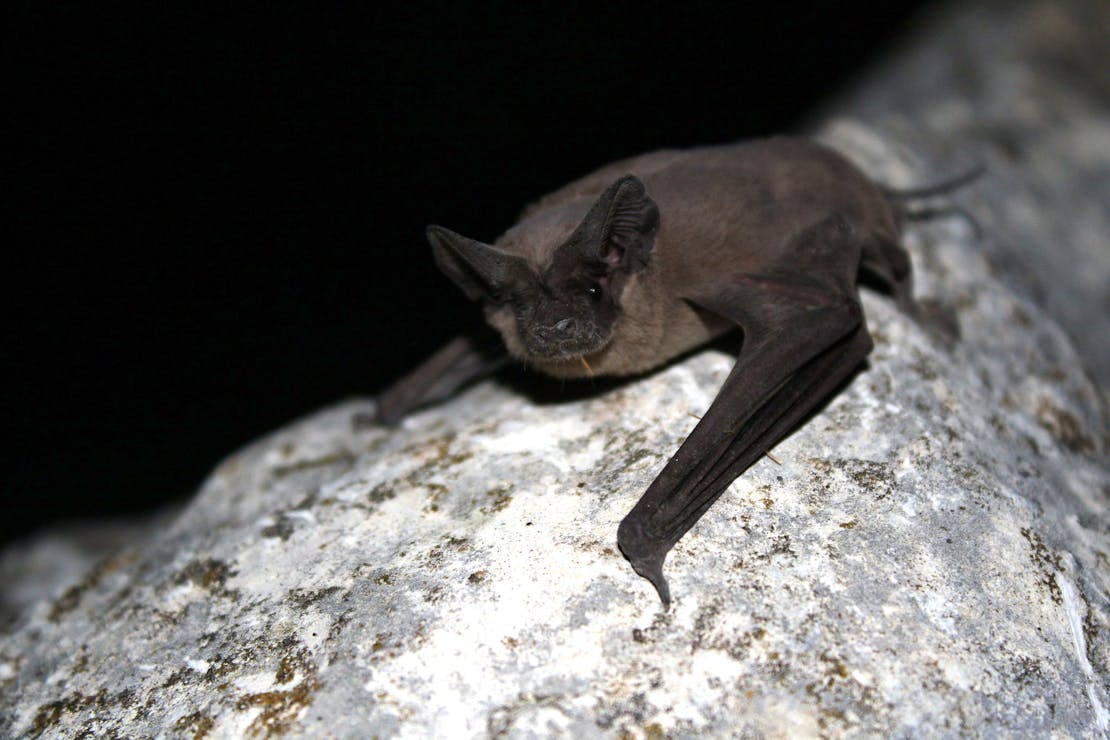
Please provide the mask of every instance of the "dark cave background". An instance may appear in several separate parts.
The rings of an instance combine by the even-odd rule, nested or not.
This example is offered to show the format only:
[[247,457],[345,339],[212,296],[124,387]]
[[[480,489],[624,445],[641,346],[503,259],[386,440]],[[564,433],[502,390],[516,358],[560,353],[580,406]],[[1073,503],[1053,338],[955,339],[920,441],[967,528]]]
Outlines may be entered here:
[[430,221],[489,242],[510,225],[524,203],[610,160],[656,148],[721,142],[798,128],[805,116],[884,57],[928,7],[925,2],[799,2],[779,4],[593,4],[532,7],[527,4],[271,4],[262,10],[183,3],[167,7],[32,2],[8,4],[3,12],[5,222],[6,422],[3,539],[19,538],[52,521],[140,513],[190,495],[220,458],[279,425],[346,397],[372,395],[480,315],[435,268],[422,234]]

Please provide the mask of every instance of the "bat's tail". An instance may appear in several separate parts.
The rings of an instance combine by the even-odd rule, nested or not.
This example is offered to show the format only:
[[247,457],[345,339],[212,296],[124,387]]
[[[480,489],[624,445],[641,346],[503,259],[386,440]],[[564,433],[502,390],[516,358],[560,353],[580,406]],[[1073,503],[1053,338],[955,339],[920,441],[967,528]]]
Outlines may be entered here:
[[984,164],[980,162],[966,172],[939,182],[914,188],[894,188],[883,185],[878,186],[883,195],[892,200],[903,201],[932,197],[945,194],[953,191],[973,182],[983,175],[986,169]]
[[981,238],[981,229],[975,218],[964,208],[952,205],[934,206],[908,207],[907,202],[947,194],[975,181],[985,173],[985,167],[981,162],[966,172],[943,181],[915,188],[899,189],[878,185],[879,189],[887,199],[895,213],[899,223],[936,219],[954,216],[962,219],[971,225],[976,241]]

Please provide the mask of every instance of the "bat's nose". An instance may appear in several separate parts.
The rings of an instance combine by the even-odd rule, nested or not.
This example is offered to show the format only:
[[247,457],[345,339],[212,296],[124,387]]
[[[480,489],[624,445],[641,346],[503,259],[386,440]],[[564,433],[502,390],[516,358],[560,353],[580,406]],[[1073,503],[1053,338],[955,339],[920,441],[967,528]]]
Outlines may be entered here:
[[522,337],[529,352],[538,356],[554,358],[559,357],[564,359],[570,357],[577,358],[593,347],[587,346],[592,335],[589,322],[577,317],[564,315],[560,316],[552,316],[545,321],[533,325],[530,331],[524,332]]

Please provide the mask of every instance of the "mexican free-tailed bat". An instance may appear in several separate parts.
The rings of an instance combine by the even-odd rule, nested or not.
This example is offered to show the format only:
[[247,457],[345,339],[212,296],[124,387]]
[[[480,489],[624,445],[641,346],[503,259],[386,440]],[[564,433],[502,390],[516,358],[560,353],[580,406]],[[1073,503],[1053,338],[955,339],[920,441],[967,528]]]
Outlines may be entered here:
[[[652,583],[666,606],[671,598],[661,567],[668,552],[736,478],[812,412],[859,367],[872,347],[857,291],[861,274],[885,289],[910,314],[918,313],[911,293],[911,261],[899,242],[900,206],[843,157],[815,142],[782,137],[709,148],[659,151],[613,163],[538,200],[491,246],[433,225],[426,230],[437,266],[472,299],[480,303],[511,357],[556,378],[635,374],[651,369],[736,327],[743,333],[738,360],[709,409],[618,528],[618,546],[635,571]],[[378,397],[378,421],[393,423],[414,408],[439,399],[500,364],[506,353],[462,336]]]

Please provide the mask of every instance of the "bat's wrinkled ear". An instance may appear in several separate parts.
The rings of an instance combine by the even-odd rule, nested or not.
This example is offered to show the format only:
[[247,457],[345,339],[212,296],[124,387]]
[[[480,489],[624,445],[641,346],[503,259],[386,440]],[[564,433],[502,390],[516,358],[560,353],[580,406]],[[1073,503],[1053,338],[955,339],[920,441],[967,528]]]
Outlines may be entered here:
[[632,175],[626,175],[618,180],[601,195],[576,230],[569,243],[579,250],[584,258],[603,259],[611,269],[618,268],[628,272],[635,272],[647,265],[659,222],[659,211],[640,179]]
[[498,303],[504,302],[517,286],[526,280],[527,268],[522,259],[491,246],[463,236],[439,226],[432,225],[426,228],[426,235],[432,247],[434,259],[440,270],[459,286],[470,299]]

